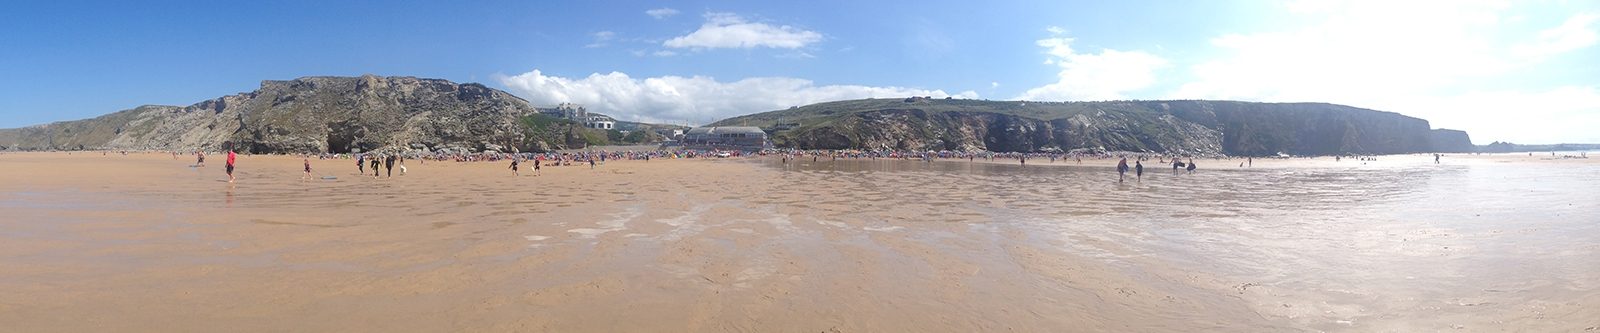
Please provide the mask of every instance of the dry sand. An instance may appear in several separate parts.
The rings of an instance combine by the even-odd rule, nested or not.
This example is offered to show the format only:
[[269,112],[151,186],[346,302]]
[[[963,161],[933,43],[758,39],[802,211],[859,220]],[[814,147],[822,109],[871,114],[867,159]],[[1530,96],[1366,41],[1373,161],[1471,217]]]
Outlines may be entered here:
[[311,160],[317,172],[338,178],[301,181],[299,157],[239,156],[239,182],[226,184],[219,154],[204,168],[188,168],[193,157],[161,154],[11,153],[0,155],[0,332],[160,331],[555,331],[966,332],[989,331],[1585,331],[1600,328],[1600,206],[1592,191],[1600,185],[1600,165],[1591,160],[1553,160],[1517,155],[1449,156],[1439,166],[1423,155],[1380,157],[1380,161],[1255,160],[1255,168],[1237,168],[1237,160],[1200,161],[1200,173],[1178,176],[1152,165],[1141,182],[1116,183],[1111,161],[1034,162],[1025,167],[995,163],[827,160],[780,163],[774,159],[612,161],[594,170],[581,166],[545,168],[542,176],[512,177],[506,163],[408,162],[409,175],[378,179],[356,175],[352,160]]

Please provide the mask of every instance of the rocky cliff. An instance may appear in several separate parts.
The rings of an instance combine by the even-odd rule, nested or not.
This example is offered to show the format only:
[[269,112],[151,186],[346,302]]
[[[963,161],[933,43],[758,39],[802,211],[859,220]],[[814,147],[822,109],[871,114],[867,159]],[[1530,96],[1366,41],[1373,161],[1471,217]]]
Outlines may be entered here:
[[747,125],[768,127],[775,144],[783,147],[836,149],[841,148],[881,148],[913,150],[1064,151],[1073,149],[1159,152],[1185,154],[1272,155],[1280,153],[1302,155],[1411,153],[1435,150],[1435,140],[1447,140],[1449,148],[1460,143],[1453,136],[1433,133],[1427,121],[1394,113],[1321,103],[1261,103],[1224,101],[1035,102],[912,98],[904,99],[875,99],[829,102],[726,119],[713,125]]
[[263,81],[258,90],[204,101],[188,106],[143,106],[90,119],[61,122],[24,128],[0,130],[0,147],[11,149],[126,149],[147,150],[234,149],[254,153],[372,151],[382,149],[433,149],[542,151],[583,145],[584,128],[572,122],[554,122],[534,129],[526,118],[537,113],[526,101],[504,92],[473,83],[457,84],[447,80],[368,76],[356,77],[308,77],[284,81]]
[[1459,130],[1441,129],[1435,129],[1431,131],[1432,152],[1464,153],[1475,152],[1478,148],[1473,145],[1467,133]]

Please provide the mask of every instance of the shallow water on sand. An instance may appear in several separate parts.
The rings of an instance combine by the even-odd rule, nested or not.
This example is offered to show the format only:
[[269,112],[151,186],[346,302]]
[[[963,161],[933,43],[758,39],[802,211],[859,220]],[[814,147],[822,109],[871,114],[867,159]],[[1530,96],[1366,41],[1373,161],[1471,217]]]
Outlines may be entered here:
[[1143,178],[1119,183],[1105,162],[1027,166],[961,161],[826,160],[615,161],[599,167],[547,167],[542,176],[511,177],[500,163],[412,163],[410,175],[376,179],[342,169],[353,161],[314,161],[336,180],[298,180],[299,158],[245,156],[239,184],[218,182],[219,168],[186,168],[160,156],[101,157],[0,154],[0,168],[25,172],[0,181],[0,320],[0,331],[152,331],[228,329],[342,331],[426,330],[507,331],[763,331],[1375,331],[1495,330],[1582,331],[1600,325],[1600,204],[1588,191],[1600,186],[1600,165],[1583,161],[1526,161],[1465,157],[1440,166],[1421,156],[1385,156],[1382,163],[1257,161],[1258,168],[1212,168],[1237,161],[1203,161],[1198,173],[1173,175],[1170,169],[1148,168]]
[[[1179,286],[1202,289],[1190,298],[1232,298],[1267,324],[1314,330],[1425,330],[1472,327],[1477,329],[1547,327],[1586,329],[1600,323],[1590,317],[1600,313],[1600,215],[1600,203],[1590,191],[1600,187],[1600,169],[1593,164],[1505,164],[1437,165],[1429,163],[1311,168],[1233,168],[1176,174],[1163,169],[1120,183],[1105,168],[949,163],[828,161],[776,165],[803,183],[844,181],[857,187],[846,191],[823,191],[827,197],[843,196],[874,201],[866,206],[917,206],[913,233],[923,224],[945,222],[971,223],[992,230],[1019,230],[1026,239],[1103,263],[1126,275],[1126,283],[1180,295]],[[1202,321],[1234,321],[1203,312],[1162,314]],[[878,198],[861,198],[870,188],[885,193]]]

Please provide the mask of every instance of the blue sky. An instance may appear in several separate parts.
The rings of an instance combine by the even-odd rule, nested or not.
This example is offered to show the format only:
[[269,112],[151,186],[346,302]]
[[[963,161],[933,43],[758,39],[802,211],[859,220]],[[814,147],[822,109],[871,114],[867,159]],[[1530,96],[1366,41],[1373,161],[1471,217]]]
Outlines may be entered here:
[[978,3],[952,1],[678,2],[451,2],[429,1],[365,2],[293,1],[243,2],[42,2],[11,4],[0,17],[0,128],[91,117],[144,104],[183,105],[255,89],[261,81],[320,75],[402,75],[485,83],[542,104],[577,102],[625,120],[701,123],[731,116],[837,99],[931,95],[1002,100],[1221,99],[1278,102],[1327,102],[1398,112],[1430,120],[1435,127],[1469,130],[1477,144],[1500,140],[1523,143],[1600,142],[1600,72],[1600,2],[1586,1],[1037,1]]

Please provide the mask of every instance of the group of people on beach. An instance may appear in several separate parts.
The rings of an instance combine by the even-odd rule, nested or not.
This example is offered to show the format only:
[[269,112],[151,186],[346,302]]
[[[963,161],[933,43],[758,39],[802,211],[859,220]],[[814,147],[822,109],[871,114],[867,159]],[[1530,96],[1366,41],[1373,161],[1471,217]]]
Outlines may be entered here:
[[[398,163],[403,177],[407,170],[404,164],[405,159],[402,155],[396,154],[384,154],[380,155],[366,154],[357,154],[355,158],[358,169],[358,174],[365,175],[365,163],[369,161],[372,170],[374,178],[385,177],[379,172],[386,171],[386,177],[392,178],[394,169]],[[380,163],[384,169],[380,171]]]

